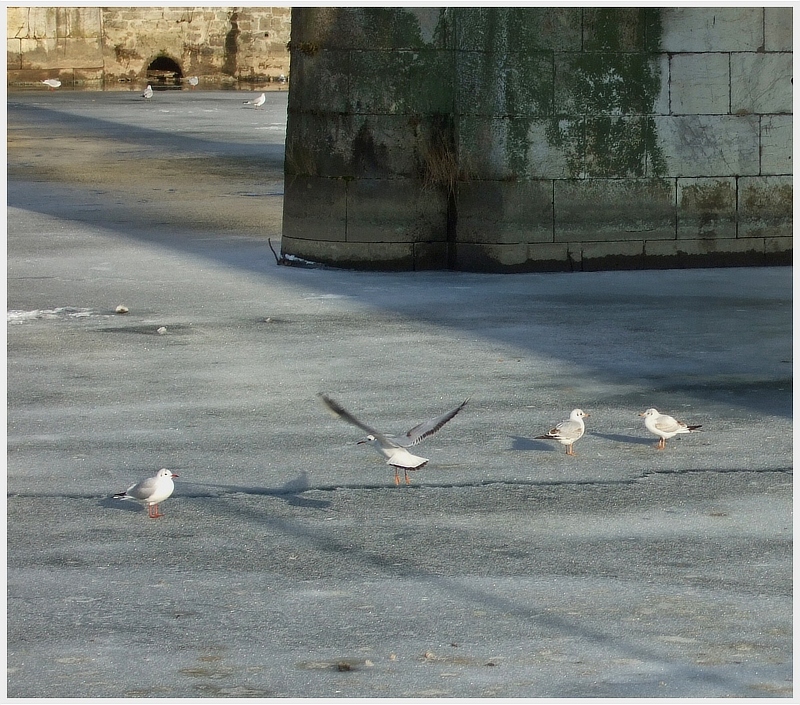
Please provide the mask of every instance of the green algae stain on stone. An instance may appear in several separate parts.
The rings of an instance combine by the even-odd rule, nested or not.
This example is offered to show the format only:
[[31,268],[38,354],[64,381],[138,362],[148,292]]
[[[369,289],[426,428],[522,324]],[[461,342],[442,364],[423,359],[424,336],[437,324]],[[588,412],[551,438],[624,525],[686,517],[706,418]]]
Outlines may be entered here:
[[[660,16],[657,9],[598,9],[588,11],[585,19],[586,51],[560,56],[556,68],[556,116],[547,134],[552,144],[565,152],[571,176],[637,177],[662,175],[666,170],[666,161],[658,143],[652,114],[661,86],[660,68],[656,57],[645,48],[657,46],[660,35]],[[558,114],[584,117],[567,121],[558,119]]]
[[530,128],[532,120],[553,115],[553,54],[542,35],[542,11],[529,8],[461,8],[456,17],[458,108],[460,115],[478,116],[478,120],[493,121],[501,135],[507,173],[519,178],[529,174]]

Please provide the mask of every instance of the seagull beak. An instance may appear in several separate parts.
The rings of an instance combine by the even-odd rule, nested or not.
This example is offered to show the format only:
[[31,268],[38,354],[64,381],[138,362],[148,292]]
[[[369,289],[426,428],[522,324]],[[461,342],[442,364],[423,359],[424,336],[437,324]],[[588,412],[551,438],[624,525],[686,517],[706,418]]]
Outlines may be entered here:
[[171,476],[172,478],[176,478],[180,476],[179,475],[175,473],[174,472]]
[[641,412],[643,413],[639,413],[638,416],[641,417],[645,416],[645,412]]
[[362,439],[358,441],[357,442],[356,444],[358,445],[367,443],[367,441],[366,439]]

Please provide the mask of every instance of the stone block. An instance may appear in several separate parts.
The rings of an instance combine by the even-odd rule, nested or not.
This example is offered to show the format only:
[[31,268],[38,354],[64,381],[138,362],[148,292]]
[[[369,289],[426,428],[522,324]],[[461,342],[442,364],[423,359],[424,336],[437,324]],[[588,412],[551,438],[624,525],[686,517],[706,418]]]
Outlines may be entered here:
[[358,179],[347,182],[347,242],[391,243],[428,241],[446,241],[446,195],[436,191],[423,190],[419,182],[408,179],[382,180],[367,179]]
[[579,257],[581,252],[577,253],[577,261],[570,252],[570,245],[566,243],[531,243],[528,245],[527,258],[525,265],[525,271],[549,272],[572,271],[579,268],[580,264]]
[[352,134],[351,171],[356,178],[403,178],[422,175],[426,158],[435,159],[431,155],[432,133],[436,133],[437,127],[426,120],[417,121],[404,115],[354,115],[352,119]]
[[699,52],[755,51],[763,46],[764,39],[763,24],[763,9],[758,7],[667,7],[661,8],[662,32],[660,50],[668,53]]
[[[642,267],[643,249],[643,240],[637,240],[631,241],[627,240],[598,242],[580,243],[580,271],[599,271],[619,269],[638,269]],[[576,249],[576,245],[571,245],[571,250]]]
[[451,250],[456,245],[450,243],[442,242],[416,242],[412,244],[413,260],[413,267],[415,271],[426,270],[440,270],[450,268],[451,264],[451,258],[450,254]]
[[287,125],[286,174],[315,175],[330,177],[390,179],[416,177],[432,185],[440,183],[437,179],[446,178],[447,163],[443,161],[446,154],[440,147],[443,129],[432,116],[376,115],[369,116],[337,113],[289,112]]
[[793,105],[793,53],[735,53],[731,55],[731,112],[735,114],[763,113],[792,113]]
[[22,68],[21,40],[17,39],[7,39],[7,71],[18,70]]
[[459,104],[458,111],[461,115],[473,115],[515,117],[519,116],[532,117],[552,116],[554,85],[552,53],[539,52],[530,54],[504,51],[495,53],[465,52],[459,54],[456,66]]
[[764,7],[764,33],[765,37],[764,48],[765,52],[793,52],[793,7]]
[[21,69],[30,70],[79,69],[101,67],[103,63],[102,43],[100,38],[53,38],[38,39],[20,39]]
[[653,104],[652,113],[659,115],[666,115],[670,114],[671,89],[670,64],[670,55],[661,52],[656,59],[657,65],[656,69],[658,73],[660,85],[658,93]]
[[7,36],[12,37],[30,39],[57,38],[57,7],[20,7],[7,9]]
[[456,246],[455,267],[460,271],[483,272],[501,272],[526,271],[530,270],[527,245],[522,243],[512,244],[483,244],[458,242]]
[[459,185],[457,200],[458,224],[458,242],[502,244],[541,242],[553,242],[553,182],[548,180],[537,181],[473,181]]
[[26,37],[28,36],[28,18],[32,8],[25,7],[6,7],[6,27],[7,39]]
[[555,242],[586,242],[655,239],[675,239],[675,201],[674,184],[656,179],[592,179],[556,181],[554,185]]
[[57,7],[56,11],[57,37],[61,38],[84,39],[98,39],[102,37],[101,7]]
[[646,50],[648,34],[657,32],[658,16],[659,8],[585,7],[583,14],[583,50],[591,52],[603,51],[608,52],[641,52]]
[[649,268],[677,268],[731,266],[762,266],[766,264],[764,254],[764,238],[730,239],[704,238],[702,239],[671,241],[646,241],[642,266]]
[[761,175],[785,175],[793,173],[792,157],[793,153],[793,115],[773,115],[761,117]]
[[330,114],[313,114],[305,112],[289,112],[287,118],[287,133],[284,162],[285,176],[287,180],[295,177],[318,176],[329,178],[351,177],[352,137],[352,118],[337,113],[338,121]]
[[701,54],[677,54],[672,56],[670,63],[670,94],[671,98],[670,113],[675,114],[726,114],[730,112],[730,82],[729,53],[703,53]]
[[346,181],[339,179],[331,179],[316,177],[299,177],[287,177],[284,188],[283,236],[299,240],[346,241],[347,214]]
[[19,41],[21,58],[20,65],[21,68],[27,70],[33,70],[57,68],[59,64],[51,62],[58,57],[58,41],[54,38],[32,39],[24,38]]
[[793,264],[793,238],[786,236],[784,237],[768,237],[764,238],[765,252],[765,264],[769,266],[787,266]]
[[783,237],[792,235],[793,213],[793,185],[791,176],[762,176],[764,177],[739,178],[738,215],[739,223],[738,236],[742,238],[765,237]]
[[666,162],[665,175],[669,177],[751,175],[757,175],[759,171],[759,119],[754,116],[727,116],[690,115],[686,116],[658,116],[654,117],[659,142],[662,146]]
[[[459,119],[459,156],[465,173],[475,178],[497,180],[552,179],[573,177],[573,166],[578,176],[583,172],[583,126],[581,120],[577,125],[567,120],[499,117],[495,118],[466,116]],[[577,160],[577,165],[571,162],[570,157]]]
[[683,178],[677,180],[677,239],[696,238],[715,238],[719,239],[736,237],[736,180],[732,177],[724,178]]
[[445,48],[442,42],[448,13],[442,8],[344,7],[303,7],[292,9],[292,40],[293,50],[333,49],[348,50],[414,49]]
[[351,109],[348,90],[350,80],[349,61],[349,52],[335,51],[328,50],[312,54],[308,54],[294,49],[291,56],[292,89],[289,93],[288,111],[315,111],[321,113],[348,113]]
[[411,51],[373,51],[361,50],[350,52],[350,72],[355,78],[350,81],[349,102],[355,114],[414,114],[447,113],[452,110],[455,97],[452,76],[452,53],[433,50]]
[[585,115],[589,116],[606,115],[642,115],[653,114],[662,92],[662,57],[650,54],[626,53],[565,53],[556,54],[554,60],[555,84],[557,88],[555,92],[554,113],[561,116]]
[[580,51],[582,44],[581,8],[558,7],[530,7],[461,7],[451,11],[455,19],[456,50],[466,52],[502,52],[504,46],[512,46],[525,53],[534,53],[540,51]]
[[651,117],[638,116],[608,117],[588,117],[585,122],[584,143],[584,169],[587,176],[594,177],[645,177],[649,161],[660,164],[663,160],[655,140],[654,129]]
[[[105,74],[105,70],[102,68],[78,69],[72,72],[72,83],[74,87],[80,87],[85,89],[98,90],[102,90]],[[62,81],[66,80],[62,77]]]
[[409,271],[414,269],[414,246],[410,243],[352,243],[337,241],[326,241],[322,239],[298,239],[284,234],[282,238],[281,249],[283,255],[289,255],[310,261],[346,268],[372,270],[405,270]]

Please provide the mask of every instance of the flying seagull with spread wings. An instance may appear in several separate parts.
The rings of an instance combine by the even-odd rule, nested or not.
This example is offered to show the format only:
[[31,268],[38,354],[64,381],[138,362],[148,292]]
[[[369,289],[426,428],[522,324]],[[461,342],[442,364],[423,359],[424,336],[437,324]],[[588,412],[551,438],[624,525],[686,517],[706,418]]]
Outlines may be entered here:
[[428,420],[418,424],[401,436],[397,436],[385,434],[362,422],[347,411],[337,402],[324,394],[319,394],[320,398],[326,407],[335,415],[369,434],[366,438],[359,440],[358,444],[369,443],[380,453],[387,458],[387,464],[395,468],[395,484],[400,485],[399,472],[400,468],[404,471],[406,484],[410,484],[408,472],[420,469],[428,463],[429,459],[414,455],[408,449],[436,432],[456,415],[468,403],[468,399],[452,410],[440,416]]

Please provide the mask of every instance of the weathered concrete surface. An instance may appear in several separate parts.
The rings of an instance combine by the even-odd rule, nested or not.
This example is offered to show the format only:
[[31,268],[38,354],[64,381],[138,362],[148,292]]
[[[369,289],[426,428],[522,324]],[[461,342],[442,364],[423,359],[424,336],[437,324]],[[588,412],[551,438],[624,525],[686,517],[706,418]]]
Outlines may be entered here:
[[[13,96],[9,100],[8,277],[8,419],[8,695],[15,697],[422,697],[789,697],[792,693],[792,271],[784,268],[493,276],[449,273],[383,274],[276,266],[264,239],[279,233],[285,96],[271,95],[267,110],[247,110],[232,93],[181,93],[142,104],[122,94]],[[419,450],[432,461],[398,489],[381,457],[355,443],[360,433],[321,410],[318,391],[326,391],[363,419],[397,432],[470,396],[468,407]],[[159,521],[109,496],[164,465],[181,475]],[[704,428],[657,451],[636,414],[652,405]],[[538,436],[578,404],[592,415],[573,459]]]

